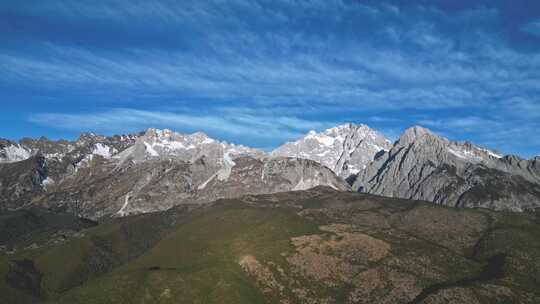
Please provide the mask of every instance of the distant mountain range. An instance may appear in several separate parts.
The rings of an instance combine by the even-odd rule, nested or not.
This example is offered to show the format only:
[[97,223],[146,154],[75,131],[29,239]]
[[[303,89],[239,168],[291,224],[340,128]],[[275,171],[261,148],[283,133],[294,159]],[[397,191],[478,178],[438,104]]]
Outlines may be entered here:
[[145,133],[108,137],[85,133],[76,141],[50,141],[43,138],[36,140],[23,139],[18,143],[3,140],[0,144],[0,186],[0,200],[2,209],[16,209],[24,207],[40,206],[59,211],[66,211],[93,219],[165,210],[177,205],[203,204],[222,198],[235,197],[247,194],[259,194],[308,189],[320,185],[325,185],[340,190],[349,190],[350,186],[329,169],[312,160],[283,157],[270,157],[262,151],[215,140],[202,133],[188,135],[165,130],[148,129]]
[[38,139],[23,139],[18,142],[0,139],[0,209],[8,210],[39,205],[50,209],[67,211],[93,219],[165,210],[177,205],[203,204],[221,198],[229,198],[249,194],[259,194],[308,189],[321,185],[344,191],[351,190],[392,197],[429,201],[439,204],[461,207],[481,207],[499,210],[524,211],[540,208],[540,157],[528,160],[513,156],[505,156],[469,143],[459,143],[447,140],[426,129],[419,127],[411,127],[394,143],[365,125],[356,125],[348,123],[319,133],[312,131],[297,141],[287,143],[269,153],[256,149],[214,140],[203,133],[183,134],[167,130],[149,129],[143,133],[105,137],[86,132],[74,141]]

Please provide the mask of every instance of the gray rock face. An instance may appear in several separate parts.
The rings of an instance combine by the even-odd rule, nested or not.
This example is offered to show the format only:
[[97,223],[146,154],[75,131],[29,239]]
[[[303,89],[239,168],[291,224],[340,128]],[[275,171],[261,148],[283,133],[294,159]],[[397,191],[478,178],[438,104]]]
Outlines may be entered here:
[[49,140],[44,137],[37,139],[23,138],[18,143],[0,138],[0,163],[6,163],[15,162],[27,159],[39,153],[43,155],[48,160],[61,160],[65,158],[70,158],[74,159],[89,154],[98,154],[104,156],[111,155],[123,150],[132,145],[138,137],[138,135],[117,135],[110,137],[99,136],[92,133],[84,133],[75,141],[58,140],[58,141]]
[[355,125],[349,123],[332,128],[319,133],[311,131],[304,137],[294,142],[290,142],[283,145],[272,152],[272,156],[278,156],[295,157],[309,159],[316,161],[331,169],[341,177],[346,178],[364,169],[374,158],[377,153],[390,149],[391,143],[380,133],[371,129],[365,125]]
[[425,128],[413,127],[404,133],[389,151],[380,156],[359,174],[353,186],[355,190],[392,197],[425,200],[445,205],[467,207],[483,207],[501,210],[523,211],[540,207],[540,168],[537,160],[524,160],[514,156],[501,156],[491,151],[477,147],[469,143],[456,143],[438,136]]
[[113,157],[121,160],[130,159],[137,161],[143,161],[153,159],[174,159],[188,162],[192,162],[204,156],[208,159],[217,160],[224,162],[224,158],[234,157],[243,155],[245,156],[262,157],[266,154],[259,150],[250,148],[240,145],[236,145],[218,141],[210,138],[205,134],[201,132],[190,134],[183,134],[167,130],[148,129],[143,135],[138,138],[132,146]]
[[277,158],[257,159],[249,157],[241,157],[234,159],[235,164],[229,177],[224,180],[220,180],[219,176],[198,187],[199,192],[198,197],[204,197],[204,201],[211,201],[220,198],[227,198],[236,197],[237,193],[256,194],[284,192],[294,190],[304,190],[323,185],[331,187],[337,190],[346,190],[350,189],[347,183],[335,175],[332,171],[325,167],[314,161],[304,159],[279,157]]
[[37,155],[22,161],[4,164],[0,165],[0,210],[21,207],[21,204],[29,204],[32,198],[44,192],[43,183],[46,179],[47,173],[47,169],[44,156]]
[[220,174],[226,169],[216,166],[214,162],[204,156],[193,162],[171,159],[154,159],[142,162],[126,161],[120,166],[113,160],[96,159],[92,165],[81,169],[74,175],[68,178],[39,200],[38,204],[61,211],[67,211],[88,218],[95,219],[105,216],[122,216],[134,214],[161,211],[183,204],[200,204],[210,202],[220,198],[232,198],[247,194],[261,194],[297,190],[303,190],[320,185],[325,185],[341,190],[349,189],[348,184],[338,177],[330,170],[313,161],[293,158],[273,158],[259,159],[247,156],[235,158],[228,174]]
[[262,151],[211,139],[203,133],[181,134],[166,130],[149,129],[144,133],[134,136],[103,137],[92,134],[85,134],[76,142],[49,142],[45,139],[35,140],[26,140],[16,143],[5,141],[7,146],[25,149],[29,155],[37,152],[41,161],[38,167],[35,155],[21,162],[10,153],[10,162],[0,163],[0,183],[2,191],[0,203],[1,208],[12,209],[33,204],[94,219],[106,216],[120,216],[165,210],[181,204],[201,204],[221,198],[230,198],[248,194],[259,194],[295,190],[303,190],[323,184],[343,191],[351,188],[330,170],[313,161],[301,159],[276,157],[271,159]]
[[0,139],[0,166],[25,160],[39,154],[44,157],[47,169],[47,183],[52,184],[77,171],[79,167],[84,166],[95,156],[99,155],[100,157],[108,158],[134,144],[139,135],[127,135],[107,137],[96,135],[92,133],[86,133],[81,135],[79,139],[75,141],[68,141],[64,140],[52,141],[44,137],[37,139],[22,138],[18,143],[11,141]]

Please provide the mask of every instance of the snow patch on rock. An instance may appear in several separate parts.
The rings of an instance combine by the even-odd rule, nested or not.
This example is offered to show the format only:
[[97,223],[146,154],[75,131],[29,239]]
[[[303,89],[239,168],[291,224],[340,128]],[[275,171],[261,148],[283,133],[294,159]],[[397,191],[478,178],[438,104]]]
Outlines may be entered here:
[[120,216],[124,216],[128,214],[125,210],[127,207],[129,203],[130,193],[125,194],[124,203],[121,208],[117,213]]
[[303,138],[306,140],[314,140],[319,142],[320,143],[325,146],[333,146],[334,144],[338,138],[329,136],[329,135],[322,133],[324,134],[318,134],[313,131],[313,130],[308,133],[309,134]]
[[225,181],[229,178],[232,171],[232,169],[236,164],[230,156],[229,153],[225,153],[223,157],[223,166],[220,170],[211,176],[204,182],[197,187],[197,190],[203,190],[208,184],[210,182],[215,178],[216,178],[216,176],[219,181]]
[[153,145],[150,144],[146,142],[144,142],[145,148],[146,146],[146,151],[149,155],[154,157],[158,157],[159,155],[154,149]]
[[42,181],[42,185],[46,190],[47,188],[48,187],[52,185],[54,185],[55,181],[52,178],[48,177]]
[[210,182],[216,177],[217,173],[215,174],[214,174],[204,182],[197,187],[197,190],[204,190],[202,189],[206,188],[207,184]]
[[27,159],[31,157],[31,152],[22,147],[18,145],[10,145],[6,147],[3,150],[5,156],[4,157],[0,157],[0,162],[6,162],[6,163],[22,161]]
[[223,161],[224,167],[218,171],[217,176],[218,180],[223,181],[227,181],[232,171],[232,168],[236,165],[235,163],[230,156],[229,153],[225,153],[223,157]]
[[449,153],[459,158],[472,161],[478,161],[482,160],[482,158],[474,154],[473,152],[465,150],[455,150],[449,147],[448,149],[447,149]]
[[98,144],[95,144],[94,149],[92,153],[96,155],[99,155],[106,159],[110,159],[114,153],[114,149],[112,149],[108,146],[104,144],[100,143],[96,143]]

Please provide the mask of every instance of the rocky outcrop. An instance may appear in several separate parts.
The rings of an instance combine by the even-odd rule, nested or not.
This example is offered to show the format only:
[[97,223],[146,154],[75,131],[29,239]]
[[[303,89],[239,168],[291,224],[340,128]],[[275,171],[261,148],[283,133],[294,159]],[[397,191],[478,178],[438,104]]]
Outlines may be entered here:
[[272,156],[278,156],[295,157],[309,159],[316,161],[333,170],[335,173],[343,178],[347,178],[357,173],[365,168],[374,158],[379,153],[387,150],[391,147],[391,143],[380,133],[371,129],[365,125],[356,125],[349,123],[328,129],[320,133],[311,130],[306,136],[294,142],[290,142],[283,145],[272,152]]
[[43,193],[46,183],[48,172],[45,158],[39,154],[19,162],[0,164],[0,210],[13,209],[29,204],[33,198]]
[[514,156],[502,156],[488,150],[466,143],[462,144],[445,139],[422,127],[414,127],[407,130],[388,152],[381,155],[359,174],[353,186],[355,190],[392,197],[425,200],[445,205],[464,207],[483,207],[501,210],[523,211],[540,207],[540,173],[537,160],[524,160]]

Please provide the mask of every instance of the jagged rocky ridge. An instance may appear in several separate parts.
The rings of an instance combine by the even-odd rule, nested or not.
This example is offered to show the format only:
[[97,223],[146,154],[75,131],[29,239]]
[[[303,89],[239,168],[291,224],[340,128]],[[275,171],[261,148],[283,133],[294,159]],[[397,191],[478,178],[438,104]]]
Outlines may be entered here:
[[366,167],[374,158],[378,154],[391,148],[391,142],[380,133],[371,129],[365,125],[356,125],[350,123],[331,128],[319,133],[311,131],[305,136],[297,141],[284,144],[272,152],[272,156],[281,156],[296,157],[314,160],[333,170],[337,174],[345,179],[355,175]]
[[14,209],[28,206],[34,199],[43,194],[50,188],[67,177],[77,173],[79,169],[88,165],[94,157],[109,158],[115,153],[121,151],[134,144],[139,135],[128,135],[105,137],[90,133],[84,133],[75,141],[68,141],[64,140],[52,141],[44,137],[37,139],[24,138],[18,142],[0,139],[0,209]]
[[501,210],[522,211],[540,208],[540,159],[525,160],[515,156],[502,156],[486,149],[480,148],[469,143],[458,143],[447,140],[422,127],[414,127],[405,131],[388,152],[381,154],[359,174],[353,186],[354,190],[393,197],[425,200],[440,204],[461,207],[481,207]]
[[39,140],[22,140],[18,143],[3,141],[0,171],[12,171],[11,167],[20,167],[14,177],[7,175],[6,180],[13,181],[9,185],[2,179],[1,209],[12,209],[31,206],[43,206],[54,210],[72,212],[84,217],[95,219],[106,216],[119,216],[165,210],[179,204],[200,204],[219,199],[248,194],[270,193],[293,190],[302,190],[321,185],[326,185],[339,190],[346,190],[350,187],[329,169],[316,162],[304,159],[281,157],[269,157],[262,151],[211,139],[201,132],[187,135],[165,130],[150,129],[137,135],[105,137],[85,133],[76,142]]
[[259,150],[214,140],[202,133],[182,134],[166,130],[151,129],[139,134],[105,137],[89,133],[84,134],[76,141],[50,141],[45,138],[22,140],[18,143],[0,139],[0,209],[12,209],[35,204],[72,212],[92,218],[104,216],[119,216],[167,209],[180,203],[197,204],[220,198],[242,195],[304,189],[319,185],[328,185],[337,189],[348,189],[347,185],[331,171],[350,181],[354,190],[393,197],[425,200],[440,204],[461,207],[483,207],[501,210],[524,211],[540,207],[540,156],[528,161],[515,156],[502,156],[492,151],[467,143],[452,142],[422,127],[409,128],[393,145],[381,134],[364,125],[345,124],[317,133],[312,131],[298,141],[285,144],[269,154]]

